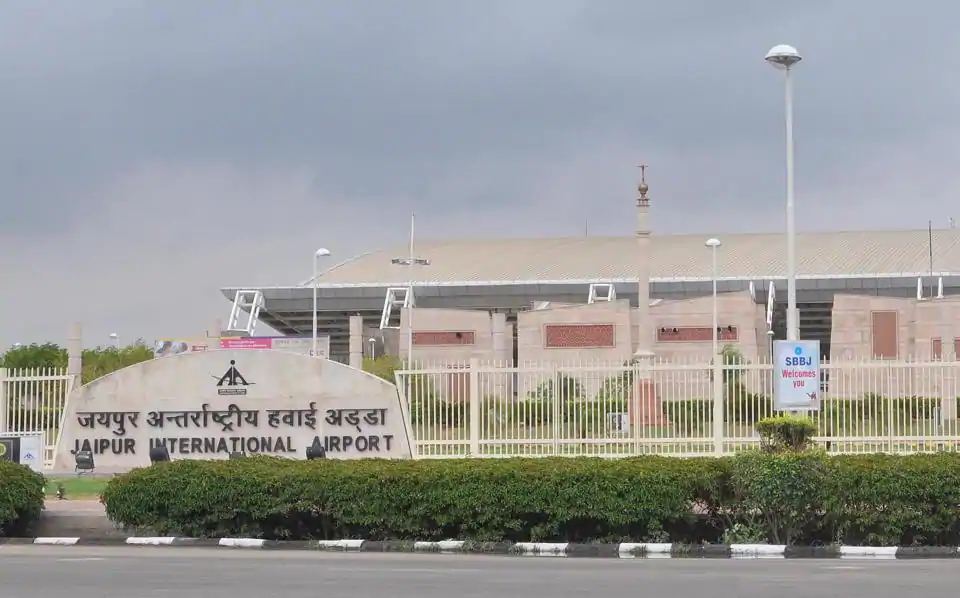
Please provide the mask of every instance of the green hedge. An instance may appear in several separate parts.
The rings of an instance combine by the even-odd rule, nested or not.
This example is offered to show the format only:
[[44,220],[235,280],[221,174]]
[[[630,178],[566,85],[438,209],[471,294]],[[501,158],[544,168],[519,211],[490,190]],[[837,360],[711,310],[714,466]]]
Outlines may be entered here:
[[9,461],[0,460],[0,537],[13,537],[27,535],[40,516],[44,505],[44,477],[29,468]]
[[140,469],[111,479],[102,497],[108,516],[116,523],[165,535],[283,539],[337,539],[342,538],[434,540],[454,538],[478,541],[653,541],[697,544],[704,542],[763,542],[809,544],[886,545],[959,545],[960,537],[960,454],[903,456],[875,455],[829,457],[818,451],[777,455],[749,450],[727,459],[644,457],[611,460],[590,458],[422,460],[414,461],[354,460],[297,461],[263,457],[223,461],[177,461]]

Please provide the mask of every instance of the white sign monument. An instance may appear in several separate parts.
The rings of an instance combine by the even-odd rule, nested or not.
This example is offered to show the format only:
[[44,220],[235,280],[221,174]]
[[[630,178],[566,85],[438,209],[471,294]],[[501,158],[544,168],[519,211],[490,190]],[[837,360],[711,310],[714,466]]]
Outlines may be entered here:
[[409,421],[394,384],[336,362],[270,349],[239,349],[186,353],[147,361],[119,370],[81,387],[69,396],[65,408],[63,429],[57,446],[54,470],[73,470],[76,452],[91,451],[97,471],[116,472],[150,465],[150,448],[166,447],[171,459],[228,459],[233,453],[265,454],[304,460],[307,447],[323,445],[328,458],[411,458]]

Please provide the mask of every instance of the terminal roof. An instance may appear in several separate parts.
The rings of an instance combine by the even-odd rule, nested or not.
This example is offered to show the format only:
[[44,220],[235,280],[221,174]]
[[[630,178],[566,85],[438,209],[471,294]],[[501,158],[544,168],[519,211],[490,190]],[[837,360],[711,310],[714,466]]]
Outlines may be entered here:
[[[532,283],[624,282],[637,280],[637,245],[634,237],[582,237],[432,241],[417,241],[416,256],[430,260],[430,265],[412,268],[413,279],[418,285],[463,286]],[[855,231],[799,233],[797,240],[798,276],[805,278],[844,278],[916,276],[929,274],[960,275],[960,231],[953,229],[933,230],[931,241],[928,229],[912,230]],[[719,252],[719,279],[768,279],[785,277],[785,236],[781,233],[713,235],[652,235],[652,280],[702,280],[711,278],[711,256],[703,241],[714,235],[723,242]],[[318,281],[320,287],[404,286],[412,269],[391,264],[391,259],[407,254],[406,246],[372,251],[340,263],[323,272]],[[297,286],[310,286],[310,278]],[[930,256],[931,245],[933,250],[932,268]]]

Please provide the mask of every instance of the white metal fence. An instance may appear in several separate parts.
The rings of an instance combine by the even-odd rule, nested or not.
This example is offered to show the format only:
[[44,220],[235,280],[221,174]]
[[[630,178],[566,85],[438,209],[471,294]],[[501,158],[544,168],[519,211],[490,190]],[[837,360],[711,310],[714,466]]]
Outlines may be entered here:
[[[476,361],[438,364],[397,372],[398,389],[410,408],[416,455],[422,458],[581,455],[612,457],[646,454],[678,456],[726,454],[758,443],[753,423],[772,413],[772,369],[770,364],[736,363],[715,366],[704,362],[656,362],[647,368],[613,363],[545,364],[520,366]],[[823,362],[822,410],[814,415],[819,429],[817,440],[831,452],[923,452],[960,449],[960,361]],[[0,432],[45,432],[45,465],[52,466],[66,399],[74,379],[59,369],[0,370]],[[655,400],[638,391],[638,380],[649,379],[656,391]]]
[[[646,454],[682,456],[727,454],[759,443],[753,423],[772,413],[772,366],[768,363],[683,363],[658,361],[649,366],[591,363],[514,366],[476,361],[438,364],[396,372],[398,390],[409,405],[417,456],[422,458],[581,455],[612,457]],[[960,424],[958,417],[960,362],[871,361],[822,363],[821,410],[813,416],[820,430],[816,440],[831,452],[923,452],[960,449]],[[651,380],[657,397],[645,396],[637,381]]]
[[57,443],[59,436],[66,399],[72,388],[73,376],[68,375],[65,369],[43,368],[21,369],[8,369],[0,368],[0,432],[9,433],[44,432],[45,440],[44,463],[47,468],[52,467]]

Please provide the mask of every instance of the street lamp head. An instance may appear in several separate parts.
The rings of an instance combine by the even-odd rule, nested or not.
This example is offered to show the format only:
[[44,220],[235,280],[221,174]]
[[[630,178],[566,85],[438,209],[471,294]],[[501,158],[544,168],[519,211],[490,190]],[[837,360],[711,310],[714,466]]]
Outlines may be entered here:
[[330,256],[331,252],[327,249],[325,248],[321,248],[316,250],[315,255],[317,257],[323,257]]
[[713,249],[717,248],[721,246],[721,241],[716,238],[710,238],[705,242],[705,246],[709,248]]
[[789,45],[782,44],[775,46],[769,50],[765,57],[766,61],[778,69],[788,70],[796,64],[801,61],[802,58],[796,49]]

